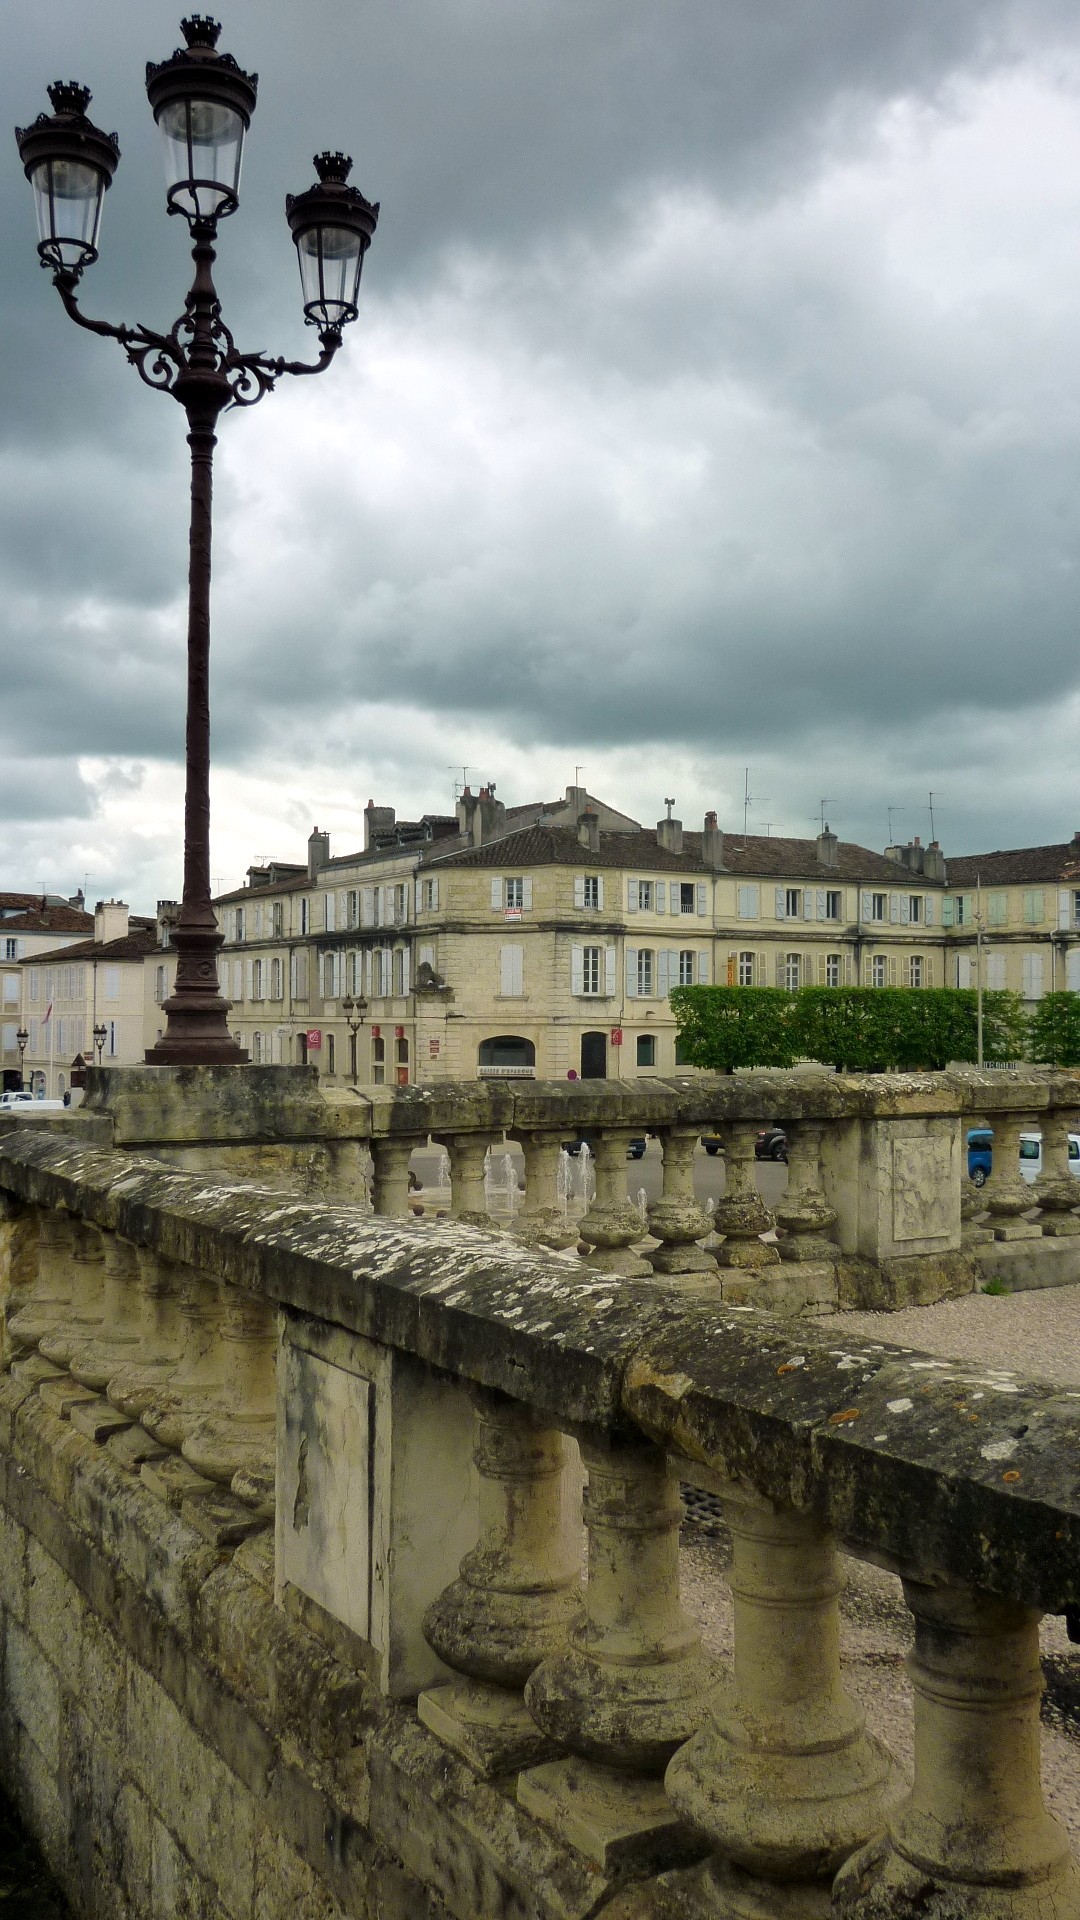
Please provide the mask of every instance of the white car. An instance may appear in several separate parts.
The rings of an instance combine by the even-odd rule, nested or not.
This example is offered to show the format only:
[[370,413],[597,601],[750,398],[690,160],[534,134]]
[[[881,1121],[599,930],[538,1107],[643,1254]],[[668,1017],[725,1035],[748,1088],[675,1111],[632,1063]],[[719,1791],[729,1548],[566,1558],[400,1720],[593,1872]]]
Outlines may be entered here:
[[[1022,1178],[1030,1184],[1034,1183],[1043,1171],[1042,1152],[1042,1137],[1041,1133],[1027,1132],[1020,1135],[1019,1154]],[[1072,1176],[1080,1178],[1080,1134],[1070,1132],[1068,1136],[1068,1159],[1069,1171]]]
[[64,1113],[70,1111],[62,1099],[49,1100],[34,1095],[28,1090],[12,1090],[0,1095],[0,1114],[18,1112],[30,1114],[47,1113]]

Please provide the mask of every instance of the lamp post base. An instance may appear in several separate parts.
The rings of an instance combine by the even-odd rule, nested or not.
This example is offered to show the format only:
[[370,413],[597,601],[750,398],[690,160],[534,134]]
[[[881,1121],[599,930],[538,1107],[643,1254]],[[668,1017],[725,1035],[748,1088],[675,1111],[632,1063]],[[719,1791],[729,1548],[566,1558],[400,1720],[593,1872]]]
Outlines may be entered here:
[[226,1019],[231,1005],[218,991],[217,953],[223,943],[209,908],[210,925],[178,925],[172,942],[179,958],[174,993],[161,1005],[167,1021],[164,1034],[143,1056],[148,1066],[207,1066],[248,1064],[249,1056],[230,1033]]

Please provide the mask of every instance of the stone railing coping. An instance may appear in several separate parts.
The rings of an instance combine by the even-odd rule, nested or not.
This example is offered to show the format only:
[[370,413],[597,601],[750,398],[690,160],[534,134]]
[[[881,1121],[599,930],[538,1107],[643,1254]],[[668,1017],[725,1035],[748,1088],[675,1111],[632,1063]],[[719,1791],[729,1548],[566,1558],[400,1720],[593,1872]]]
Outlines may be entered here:
[[833,1121],[944,1115],[982,1116],[997,1111],[1080,1110],[1080,1073],[1027,1067],[1023,1072],[841,1075],[826,1071],[695,1073],[630,1081],[472,1080],[403,1087],[321,1090],[315,1067],[248,1067],[240,1076],[231,1068],[88,1069],[86,1098],[69,1125],[95,1125],[95,1145],[103,1122],[110,1125],[116,1146],[214,1141],[237,1144],[310,1140],[447,1137],[456,1132],[553,1130],[571,1139],[579,1129],[625,1128],[649,1131],[675,1125],[707,1130],[725,1124],[809,1120]]
[[853,1550],[927,1580],[957,1580],[1055,1612],[1080,1605],[1080,1392],[864,1340],[843,1341],[841,1321],[792,1333],[764,1315],[681,1297],[661,1279],[636,1281],[599,1274],[563,1256],[533,1253],[508,1238],[451,1223],[428,1225],[378,1218],[345,1206],[297,1200],[247,1182],[185,1174],[112,1153],[78,1149],[44,1132],[26,1130],[0,1144],[0,1187],[31,1204],[63,1208],[304,1314],[334,1323],[462,1378],[501,1390],[570,1430],[601,1429],[616,1439],[637,1429],[713,1473],[750,1485],[767,1497],[819,1514]]

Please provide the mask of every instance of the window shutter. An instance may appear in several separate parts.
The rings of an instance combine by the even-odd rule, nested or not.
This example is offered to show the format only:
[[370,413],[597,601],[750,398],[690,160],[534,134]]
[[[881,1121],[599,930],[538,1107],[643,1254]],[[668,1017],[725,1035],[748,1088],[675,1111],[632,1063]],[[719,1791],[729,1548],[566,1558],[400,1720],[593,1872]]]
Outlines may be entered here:
[[928,926],[934,924],[935,915],[934,898],[931,894],[924,897],[924,924]]
[[361,892],[361,915],[362,925],[370,927],[374,924],[374,888],[369,886],[363,888]]
[[573,895],[574,907],[580,910],[584,909],[585,885],[585,878],[583,874],[575,874],[574,879],[574,891]]
[[826,890],[817,890],[816,895],[816,916],[819,921],[825,921],[827,917],[827,894]]
[[527,875],[523,877],[523,909],[528,910],[532,909],[533,899],[533,883],[532,876]]
[[325,931],[330,932],[335,931],[336,913],[336,899],[334,893],[326,893],[325,898]]
[[1071,895],[1069,890],[1060,890],[1058,894],[1058,928],[1069,928],[1071,920]]
[[888,983],[891,988],[897,986],[898,972],[898,962],[896,956],[889,956],[888,960],[887,975]]
[[992,953],[987,956],[987,986],[989,990],[1003,990],[1006,986],[1006,958],[1004,954]]
[[614,997],[616,990],[616,977],[617,955],[615,947],[607,947],[605,951],[605,973],[604,978],[605,992],[607,996]]
[[627,912],[636,912],[638,903],[638,882],[636,878],[627,878]]
[[678,975],[678,956],[669,950],[661,949],[656,954],[656,992],[659,998],[667,999],[672,981],[672,961],[675,960],[675,978],[677,983]]
[[816,976],[818,985],[823,987],[826,983],[826,972],[827,956],[823,953],[819,953],[817,957]]
[[775,917],[779,920],[785,919],[785,888],[777,886],[775,890]]
[[1080,992],[1080,948],[1072,948],[1066,954],[1066,981],[1068,990],[1075,992]]
[[901,984],[906,988],[911,988],[911,962],[910,957],[904,956],[902,960],[901,975]]
[[406,947],[403,951],[403,976],[402,993],[407,996],[411,991],[411,950]]
[[572,945],[571,950],[571,993],[575,995],[582,995],[584,986],[583,955],[583,947],[579,945]]
[[501,967],[500,991],[503,995],[516,996],[523,992],[523,948],[519,945],[505,945],[500,949]]
[[414,883],[414,911],[417,916],[422,911],[422,881],[417,877]]
[[253,998],[254,961],[250,959],[246,963],[247,972],[246,974],[247,996],[249,1000]]
[[815,891],[806,887],[803,891],[803,919],[811,922],[814,918],[815,906]]
[[604,881],[602,876],[597,876],[597,897],[598,909],[602,910],[604,906]]
[[[659,879],[655,884],[655,910],[659,913],[667,912],[667,890],[665,881]],[[676,884],[672,882],[672,898],[676,898]]]
[[899,918],[901,924],[910,924],[910,896],[904,895],[899,897]]
[[952,898],[944,898],[942,902],[942,926],[949,927],[954,924],[955,916],[955,904]]
[[896,924],[900,922],[901,915],[900,910],[900,897],[895,893],[890,893],[889,900],[889,918],[891,923]]
[[785,982],[785,959],[783,953],[778,951],[775,956],[775,983],[777,987],[783,987]]
[[869,922],[871,918],[872,908],[872,894],[868,891],[861,891],[860,896],[860,921]]
[[696,886],[696,911],[699,916],[705,916],[707,912],[707,890],[706,883],[700,881]]
[[629,998],[637,997],[637,986],[638,950],[627,947],[626,952],[626,993]]
[[698,966],[698,983],[704,985],[708,985],[710,976],[710,955],[703,950],[699,953]]
[[503,883],[501,877],[493,877],[491,881],[491,911],[501,911],[503,903]]
[[673,880],[669,885],[669,903],[671,915],[680,915],[682,911],[681,890],[682,883]]

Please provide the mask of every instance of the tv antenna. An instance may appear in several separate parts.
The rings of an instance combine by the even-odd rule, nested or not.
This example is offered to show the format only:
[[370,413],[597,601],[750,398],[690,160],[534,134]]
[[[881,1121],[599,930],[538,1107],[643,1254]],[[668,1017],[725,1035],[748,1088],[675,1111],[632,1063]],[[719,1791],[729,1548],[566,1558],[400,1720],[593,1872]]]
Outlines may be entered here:
[[675,797],[665,797],[663,803],[667,811],[666,817],[669,822],[672,818],[672,810],[675,804]]
[[743,845],[746,846],[748,817],[751,804],[767,800],[769,796],[755,795],[751,793],[749,780],[750,768],[746,767],[744,771],[743,837]]
[[826,829],[826,809],[830,804],[830,798],[826,796],[819,799],[818,813],[811,817],[819,820],[820,826],[820,830],[823,834]]
[[929,798],[930,836],[932,843],[936,840],[934,817],[934,796],[933,791],[929,791]]
[[479,768],[462,765],[460,783],[456,777],[458,770],[456,764],[447,768],[456,775],[453,785],[453,799],[455,807],[458,799],[468,784],[468,778],[471,773],[478,774]]
[[769,822],[761,822],[757,823],[764,831],[766,837],[770,837],[772,822],[768,821]]
[[888,845],[894,845],[893,826],[893,815],[900,813],[906,810],[903,806],[894,806],[887,807],[888,825]]

